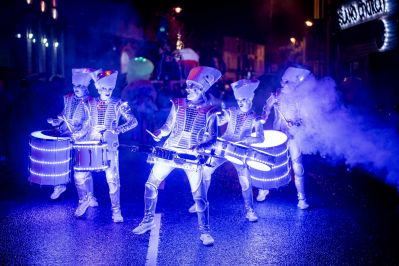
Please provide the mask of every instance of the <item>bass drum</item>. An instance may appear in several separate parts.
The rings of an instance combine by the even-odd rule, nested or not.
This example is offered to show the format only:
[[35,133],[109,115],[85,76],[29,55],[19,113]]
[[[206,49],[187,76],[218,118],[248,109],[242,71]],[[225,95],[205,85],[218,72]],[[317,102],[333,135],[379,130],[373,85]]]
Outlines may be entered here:
[[47,130],[37,131],[31,133],[29,142],[30,148],[30,159],[29,170],[30,174],[28,180],[33,183],[41,185],[53,185],[51,186],[66,184],[70,181],[71,163],[71,153],[72,145],[69,137],[61,137],[57,131]]
[[251,181],[253,186],[262,189],[268,189],[277,188],[287,184],[291,181],[289,157],[288,148],[287,144],[288,140],[287,135],[280,131],[272,130],[264,130],[264,137],[265,139],[263,143],[252,144],[253,151],[249,155],[246,162],[249,169]]

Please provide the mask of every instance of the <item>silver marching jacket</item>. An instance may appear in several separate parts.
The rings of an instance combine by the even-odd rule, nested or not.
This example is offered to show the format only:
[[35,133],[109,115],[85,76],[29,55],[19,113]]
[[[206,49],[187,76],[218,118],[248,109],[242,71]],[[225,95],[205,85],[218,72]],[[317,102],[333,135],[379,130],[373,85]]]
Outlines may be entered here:
[[[108,143],[108,147],[112,149],[116,149],[119,145],[118,138],[118,133],[123,133],[133,128],[137,125],[137,120],[133,115],[129,106],[127,102],[124,102],[120,99],[116,98],[111,98],[107,101],[103,101],[99,98],[95,98],[89,102],[90,108],[90,124],[91,128],[92,128],[98,125],[103,126],[108,130],[104,134],[103,140]],[[126,121],[123,125],[118,125],[121,115]]]
[[89,96],[86,96],[79,98],[74,95],[74,93],[71,93],[64,95],[64,109],[60,116],[67,120],[68,126],[65,122],[61,125],[60,130],[63,133],[70,132],[75,134],[75,138],[79,139],[86,135],[88,131],[89,122],[89,102],[93,99]]
[[273,128],[281,131],[285,133],[290,137],[292,137],[292,134],[290,134],[290,126],[300,126],[302,122],[299,111],[300,106],[298,102],[295,98],[290,95],[286,95],[281,93],[276,96],[273,94],[269,97],[264,108],[262,117],[267,118],[270,113],[272,107],[274,106],[275,118],[273,124]]
[[209,124],[210,119],[216,110],[215,106],[206,104],[202,105],[192,105],[184,98],[173,99],[172,102],[173,106],[165,124],[164,124],[161,129],[163,137],[171,133],[164,145],[165,148],[185,149],[187,151],[194,146],[206,145],[206,143],[211,142],[217,138],[217,129],[211,128]]
[[[231,142],[244,141],[248,144],[259,142],[262,142],[263,140],[261,137],[259,140],[255,137],[251,137],[251,134],[254,128],[257,129],[256,124],[256,114],[252,109],[248,112],[242,112],[238,107],[234,107],[223,111],[223,115],[218,116],[218,125],[222,125],[228,123],[226,130],[222,137],[224,140],[233,141]],[[258,133],[263,134],[262,131]],[[260,134],[256,134],[257,137]]]

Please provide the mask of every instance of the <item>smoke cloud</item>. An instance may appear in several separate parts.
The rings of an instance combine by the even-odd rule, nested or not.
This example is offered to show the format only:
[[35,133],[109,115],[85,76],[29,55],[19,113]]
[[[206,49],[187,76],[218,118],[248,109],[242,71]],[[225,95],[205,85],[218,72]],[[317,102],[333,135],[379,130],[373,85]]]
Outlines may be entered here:
[[319,154],[324,157],[332,159],[343,159],[349,167],[360,166],[373,173],[384,173],[384,181],[389,184],[395,186],[399,184],[399,143],[397,134],[394,128],[384,127],[379,126],[375,123],[369,117],[363,116],[344,106],[337,92],[335,81],[329,77],[317,80],[312,76],[306,79],[296,91],[290,95],[296,99],[300,99],[298,107],[302,120],[302,126],[290,128],[296,139],[300,144],[303,154]]

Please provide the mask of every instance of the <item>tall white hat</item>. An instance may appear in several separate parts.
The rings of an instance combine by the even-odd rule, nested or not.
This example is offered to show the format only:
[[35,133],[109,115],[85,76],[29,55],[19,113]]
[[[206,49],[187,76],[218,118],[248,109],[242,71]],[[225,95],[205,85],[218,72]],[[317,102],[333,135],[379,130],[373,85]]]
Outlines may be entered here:
[[112,70],[106,70],[104,71],[100,69],[94,72],[93,71],[92,77],[94,81],[95,85],[97,89],[102,88],[115,88],[116,83],[118,74],[118,71]]
[[91,78],[91,74],[94,70],[95,69],[87,68],[76,68],[72,69],[72,84],[77,85],[79,85],[88,86],[90,82]]
[[286,81],[291,82],[297,84],[301,83],[311,72],[308,70],[303,68],[293,67],[288,67],[284,73],[281,79],[283,82]]
[[187,78],[187,81],[191,81],[191,82],[195,83],[201,87],[203,92],[207,91],[213,84],[217,82],[217,80],[221,77],[221,73],[218,69],[210,67],[202,66],[201,66],[191,69]]
[[255,80],[241,79],[231,84],[231,86],[233,90],[235,98],[237,99],[241,98],[252,99],[254,98],[254,92],[257,88],[259,84],[259,80]]

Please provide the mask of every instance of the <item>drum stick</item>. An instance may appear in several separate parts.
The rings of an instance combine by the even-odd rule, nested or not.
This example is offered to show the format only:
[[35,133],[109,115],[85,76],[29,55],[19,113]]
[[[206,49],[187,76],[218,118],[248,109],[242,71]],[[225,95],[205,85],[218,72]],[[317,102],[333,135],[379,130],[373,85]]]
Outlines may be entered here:
[[73,132],[70,125],[69,124],[69,123],[66,118],[64,114],[62,117],[68,128],[71,133],[73,133]]
[[275,107],[277,111],[280,115],[285,121],[287,124],[288,122],[288,121],[285,117],[281,112],[282,111],[278,110],[280,109]]
[[146,132],[151,135],[154,139],[154,140],[158,142],[159,141],[162,139],[156,136],[151,132],[147,129],[146,128]]

